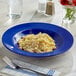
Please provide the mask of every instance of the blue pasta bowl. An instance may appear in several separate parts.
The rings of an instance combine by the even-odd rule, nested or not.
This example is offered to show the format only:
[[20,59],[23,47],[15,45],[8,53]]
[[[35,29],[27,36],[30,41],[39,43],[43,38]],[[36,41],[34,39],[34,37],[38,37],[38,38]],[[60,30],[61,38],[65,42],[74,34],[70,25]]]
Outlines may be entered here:
[[[14,26],[5,31],[2,37],[2,42],[5,47],[10,51],[17,54],[25,56],[35,57],[39,57],[38,58],[40,57],[44,57],[55,56],[61,54],[62,54],[67,51],[71,48],[74,40],[73,41],[73,37],[71,33],[65,29],[57,25],[48,23],[36,22],[28,22],[30,23],[25,23],[17,25]],[[26,51],[22,50],[19,48],[17,42],[18,44],[18,40],[22,38],[23,36],[28,35],[31,33],[32,34],[38,34],[39,32],[46,33],[54,39],[56,44],[56,49],[55,50],[51,52],[37,53],[33,53]]]

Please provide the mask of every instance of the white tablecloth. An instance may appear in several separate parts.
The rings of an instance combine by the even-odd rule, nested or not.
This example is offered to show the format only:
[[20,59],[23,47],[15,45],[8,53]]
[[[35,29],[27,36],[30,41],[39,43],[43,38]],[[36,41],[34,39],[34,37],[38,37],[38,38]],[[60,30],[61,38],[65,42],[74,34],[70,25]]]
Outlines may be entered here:
[[[37,59],[37,58],[26,57],[19,55],[13,53],[9,51],[2,45],[1,38],[3,33],[9,28],[17,24],[29,22],[39,21],[40,22],[46,22],[58,25],[62,27],[61,23],[62,21],[62,19],[65,13],[65,11],[59,3],[58,0],[54,0],[55,4],[55,15],[53,17],[49,16],[47,17],[41,16],[41,15],[37,13],[38,1],[39,0],[23,0],[23,13],[21,18],[14,20],[9,19],[8,14],[8,0],[0,0],[0,69],[2,69],[6,64],[2,61],[2,57],[5,56],[7,56],[11,58],[11,59],[15,59],[14,58],[18,59],[34,64],[44,67],[48,68],[52,68],[57,70],[63,73],[62,74],[61,76],[76,76],[76,50],[75,52],[76,46],[76,33],[75,26],[76,28],[76,23],[75,23],[69,26],[72,27],[68,29],[66,28],[67,30],[71,30],[70,31],[73,35],[74,39],[74,43],[71,49],[65,53],[57,56],[45,58],[40,59],[42,58]],[[27,8],[28,6],[28,10]]]

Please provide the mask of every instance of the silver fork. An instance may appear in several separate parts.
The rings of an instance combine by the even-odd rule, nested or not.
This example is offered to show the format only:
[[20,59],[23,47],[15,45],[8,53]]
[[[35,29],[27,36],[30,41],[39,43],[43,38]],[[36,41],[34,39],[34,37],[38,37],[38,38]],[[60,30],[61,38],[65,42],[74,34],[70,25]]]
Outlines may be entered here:
[[6,56],[4,58],[3,56],[3,61],[11,67],[11,68],[16,69],[20,69],[24,70],[25,69],[39,74],[42,76],[49,76],[51,75],[47,75],[34,70],[33,70],[29,68],[24,67],[26,68],[24,68],[12,62],[12,60]]

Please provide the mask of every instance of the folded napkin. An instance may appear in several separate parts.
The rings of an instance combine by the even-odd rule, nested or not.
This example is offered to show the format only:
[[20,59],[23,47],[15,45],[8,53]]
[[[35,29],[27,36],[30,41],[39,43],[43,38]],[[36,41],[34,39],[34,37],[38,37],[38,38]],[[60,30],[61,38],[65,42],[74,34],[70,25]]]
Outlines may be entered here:
[[[35,65],[29,63],[23,62],[19,60],[14,59],[13,62],[14,63],[21,67],[26,68],[30,69],[29,68],[32,70],[34,70],[38,72],[46,75],[47,76],[59,76],[61,73],[58,71],[46,68]],[[39,76],[37,75],[35,74],[35,76]],[[34,76],[33,74],[32,76]],[[25,69],[24,68],[24,70],[25,70]]]
[[[56,70],[48,69],[48,68],[41,67],[36,65],[33,65],[34,64],[26,63],[26,62],[22,62],[23,61],[17,60],[15,59],[11,61],[11,59],[8,58],[7,56],[3,57],[3,60],[9,65],[10,65],[1,70],[1,73],[7,74],[7,75],[11,75],[11,76],[41,76],[42,75],[42,76],[59,76],[60,75],[60,72],[57,71]],[[42,74],[40,75],[40,74]],[[39,75],[38,75],[39,74]]]

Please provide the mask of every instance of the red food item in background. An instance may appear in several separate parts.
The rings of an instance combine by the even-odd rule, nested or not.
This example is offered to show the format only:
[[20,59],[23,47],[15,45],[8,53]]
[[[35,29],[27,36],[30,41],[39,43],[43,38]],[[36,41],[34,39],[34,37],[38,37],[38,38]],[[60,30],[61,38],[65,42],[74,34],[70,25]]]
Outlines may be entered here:
[[60,3],[63,5],[69,5],[69,1],[67,0],[60,0]]
[[76,6],[76,0],[72,0],[74,6]]
[[60,0],[60,3],[63,5],[71,5],[76,6],[76,0],[72,0],[72,4],[70,1],[71,0]]

